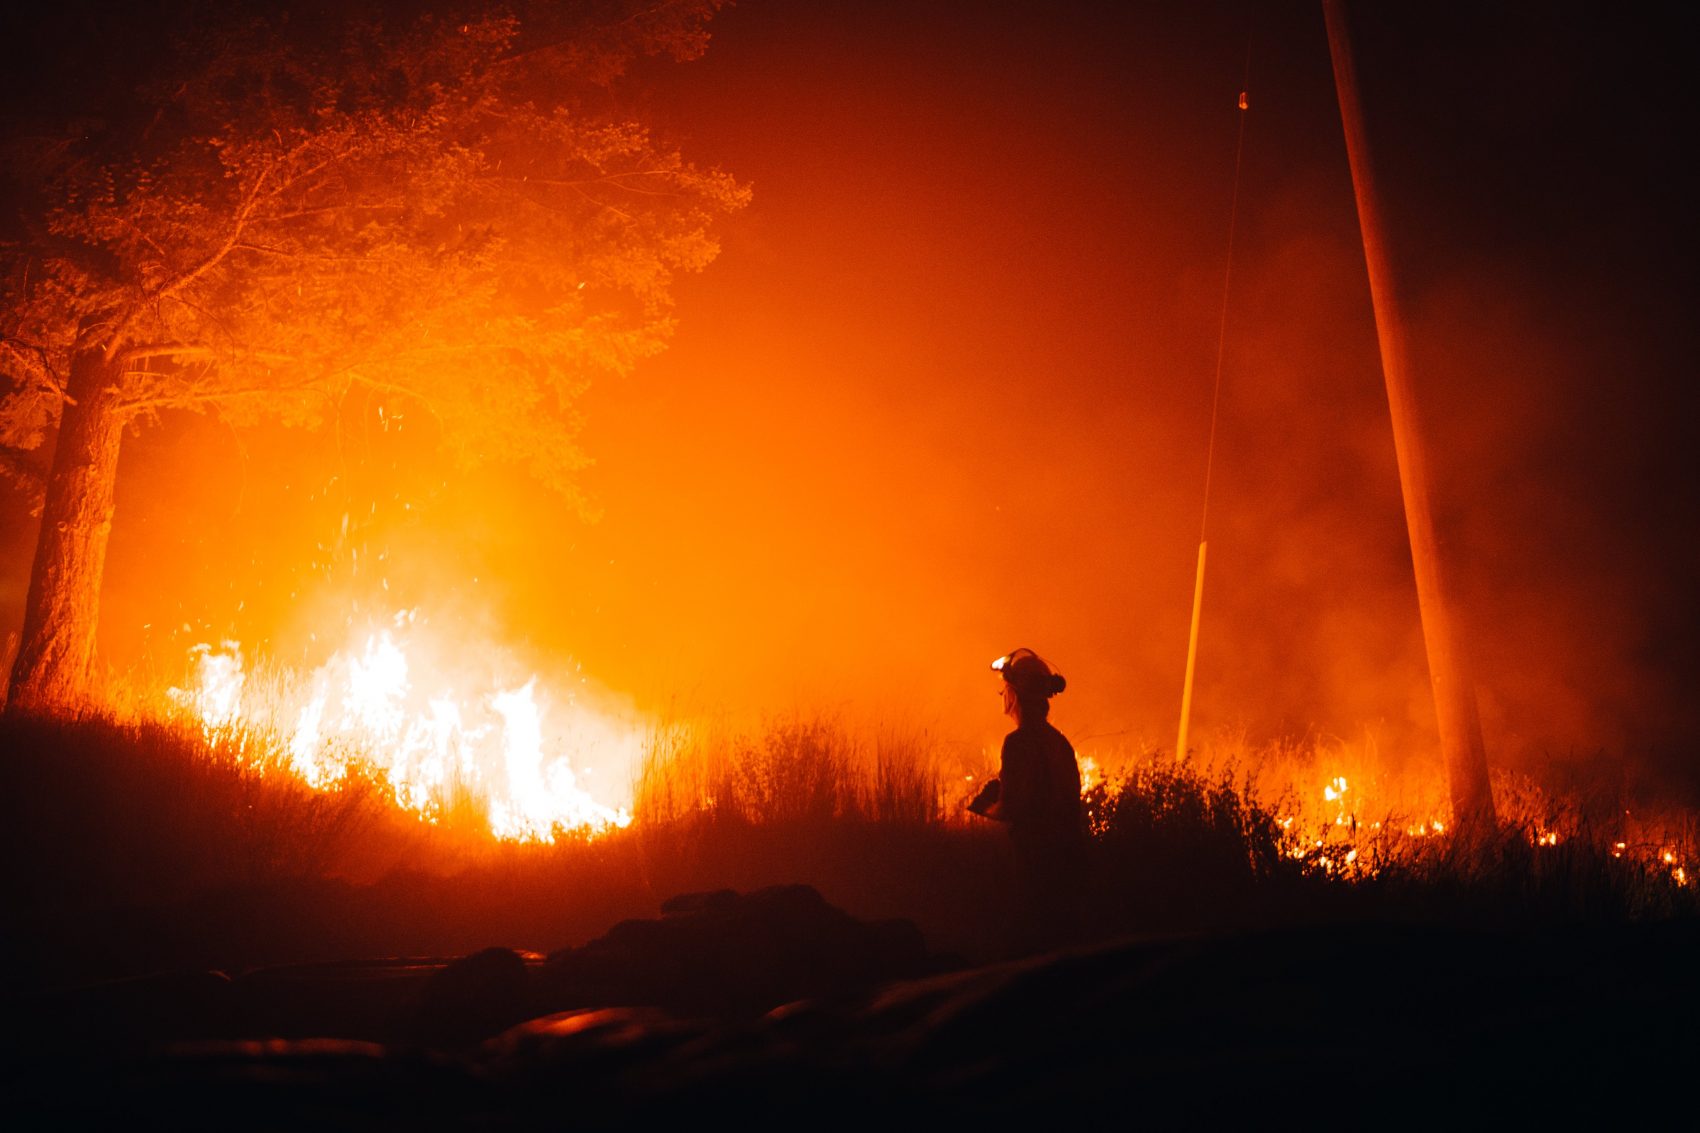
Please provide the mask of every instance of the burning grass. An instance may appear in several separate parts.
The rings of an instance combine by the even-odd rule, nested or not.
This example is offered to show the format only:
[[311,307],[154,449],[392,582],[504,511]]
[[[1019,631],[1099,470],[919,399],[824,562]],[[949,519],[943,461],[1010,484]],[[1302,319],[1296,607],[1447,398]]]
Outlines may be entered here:
[[[681,891],[807,881],[857,915],[912,917],[935,946],[979,958],[999,953],[1008,924],[1009,849],[1000,829],[963,810],[992,755],[960,751],[929,733],[861,730],[831,718],[788,716],[754,728],[678,724],[649,730],[633,777],[630,825],[559,822],[533,840],[497,838],[477,783],[450,780],[423,810],[398,793],[383,754],[342,751],[343,774],[314,784],[294,757],[289,734],[181,714],[170,720],[5,720],[0,723],[0,790],[14,974],[28,980],[195,965],[223,967],[358,955],[450,954],[495,943],[544,950],[591,937]],[[1093,852],[1080,882],[1088,930],[1100,935],[1368,918],[1495,924],[1695,917],[1700,903],[1688,877],[1695,850],[1695,816],[1627,814],[1619,799],[1555,796],[1516,776],[1496,779],[1503,828],[1487,846],[1460,846],[1421,790],[1405,787],[1372,747],[1319,743],[1252,748],[1230,739],[1183,763],[1158,750],[1083,751]]]
[[942,825],[951,809],[941,757],[926,733],[889,729],[865,736],[830,718],[792,716],[774,719],[758,730],[739,730],[727,725],[681,725],[658,730],[645,752],[637,787],[636,814],[641,824],[652,825],[703,819],[761,824],[813,823],[849,821],[915,826]]
[[[279,773],[317,788],[333,788],[351,777],[379,782],[398,806],[434,824],[465,826],[472,810],[480,811],[485,832],[506,841],[552,841],[564,831],[602,830],[631,822],[624,801],[604,802],[592,794],[585,779],[610,765],[631,767],[643,743],[641,726],[591,693],[584,678],[554,688],[498,650],[466,650],[436,635],[416,611],[405,610],[350,635],[348,643],[308,674],[266,668],[250,673],[238,643],[196,646],[184,686],[167,690],[167,699],[215,744],[235,745],[238,758],[262,773]],[[602,794],[628,795],[625,783],[601,783]]]

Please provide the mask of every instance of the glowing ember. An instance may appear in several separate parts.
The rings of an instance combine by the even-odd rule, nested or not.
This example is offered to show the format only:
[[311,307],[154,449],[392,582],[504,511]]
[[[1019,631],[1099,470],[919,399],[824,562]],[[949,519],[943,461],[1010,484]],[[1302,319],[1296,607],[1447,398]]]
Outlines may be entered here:
[[[1247,749],[1242,742],[1205,743],[1183,763],[1246,785],[1253,799],[1271,809],[1282,853],[1307,869],[1347,879],[1372,877],[1392,863],[1418,861],[1452,837],[1444,779],[1404,768],[1379,753],[1372,736],[1360,744],[1337,741]],[[1585,818],[1568,805],[1550,798],[1533,779],[1508,771],[1500,774],[1495,788],[1501,799],[1505,834],[1524,837],[1532,848],[1544,852],[1575,843],[1585,851],[1590,841]],[[1634,821],[1626,810],[1621,815],[1628,838],[1607,844],[1612,857],[1638,864],[1680,886],[1688,885],[1696,834],[1690,824],[1672,828],[1669,817]],[[1168,763],[1168,755],[1146,747],[1137,751],[1100,750],[1080,756],[1084,793],[1098,789],[1111,799],[1137,781],[1140,767]]]
[[358,768],[382,780],[398,804],[432,822],[440,821],[452,799],[471,798],[483,808],[492,834],[504,840],[551,842],[562,830],[594,833],[630,824],[629,809],[596,800],[579,782],[598,767],[630,772],[640,757],[643,733],[637,725],[582,702],[577,695],[542,695],[536,675],[515,685],[502,682],[420,662],[419,655],[465,657],[464,653],[419,648],[409,634],[416,619],[405,612],[356,647],[339,652],[306,679],[283,679],[277,693],[261,697],[245,671],[241,647],[232,642],[192,649],[189,688],[169,690],[172,700],[193,714],[208,733],[262,733],[276,736],[286,770],[317,789],[332,787]]

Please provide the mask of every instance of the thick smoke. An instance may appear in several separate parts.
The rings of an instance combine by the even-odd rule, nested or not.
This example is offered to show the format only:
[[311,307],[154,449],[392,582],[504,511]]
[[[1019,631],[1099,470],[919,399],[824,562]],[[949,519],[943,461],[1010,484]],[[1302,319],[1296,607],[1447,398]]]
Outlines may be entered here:
[[[757,199],[706,276],[681,283],[674,346],[627,383],[594,390],[584,406],[602,523],[585,526],[541,492],[499,475],[354,490],[387,501],[330,541],[386,554],[398,601],[488,608],[501,632],[574,657],[600,680],[657,712],[796,710],[916,720],[969,747],[1001,730],[989,660],[1018,645],[1036,648],[1069,677],[1055,717],[1071,734],[1173,744],[1201,507],[1247,25],[1243,6],[1160,11],[847,3],[732,8],[702,61],[654,75],[651,116],[755,187]],[[1438,521],[1463,595],[1491,758],[1515,766],[1693,787],[1696,560],[1692,463],[1692,220],[1659,155],[1674,64],[1659,54],[1660,30],[1621,27],[1590,7],[1528,41],[1509,9],[1380,6],[1360,37],[1371,135],[1380,148],[1437,485]],[[1210,556],[1194,732],[1241,728],[1251,737],[1377,734],[1415,760],[1432,760],[1433,714],[1364,265],[1320,12],[1282,4],[1251,23],[1252,79],[1209,520]],[[205,574],[153,564],[221,562],[209,531],[255,540],[264,563],[311,559],[302,525],[230,524],[248,503],[141,502],[183,474],[140,457],[117,524],[154,523],[150,538],[115,539],[106,634],[117,657],[147,622],[175,621]],[[235,630],[301,620],[304,589],[271,578],[273,598],[224,615]],[[242,457],[217,431],[199,433],[203,468],[227,487]],[[249,453],[256,482],[281,458],[275,447]]]

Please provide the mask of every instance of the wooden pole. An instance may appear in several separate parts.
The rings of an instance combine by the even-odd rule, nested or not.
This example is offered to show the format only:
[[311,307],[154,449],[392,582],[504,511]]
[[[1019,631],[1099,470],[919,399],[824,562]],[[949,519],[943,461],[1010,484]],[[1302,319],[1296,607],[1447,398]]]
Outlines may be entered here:
[[1494,808],[1472,677],[1432,517],[1429,474],[1409,372],[1409,343],[1387,245],[1372,161],[1363,124],[1357,79],[1342,0],[1322,0],[1358,213],[1388,397],[1422,625],[1443,753],[1447,768],[1454,818],[1462,834],[1477,834],[1493,828]]
[[1184,759],[1187,753],[1190,714],[1200,625],[1202,595],[1205,572],[1207,542],[1201,541],[1199,546],[1195,584],[1180,718],[1175,756],[1177,760]]

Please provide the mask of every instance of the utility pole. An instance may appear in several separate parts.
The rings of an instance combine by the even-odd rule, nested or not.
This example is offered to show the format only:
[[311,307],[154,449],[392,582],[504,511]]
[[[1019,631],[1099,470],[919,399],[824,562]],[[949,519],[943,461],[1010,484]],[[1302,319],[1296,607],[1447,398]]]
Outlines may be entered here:
[[1409,370],[1409,342],[1387,245],[1372,161],[1363,124],[1357,81],[1343,0],[1322,0],[1339,102],[1355,194],[1391,418],[1426,651],[1438,721],[1442,753],[1447,766],[1454,821],[1467,838],[1493,829],[1494,807],[1474,689],[1465,643],[1458,627],[1454,595],[1450,587],[1433,523],[1428,467]]

